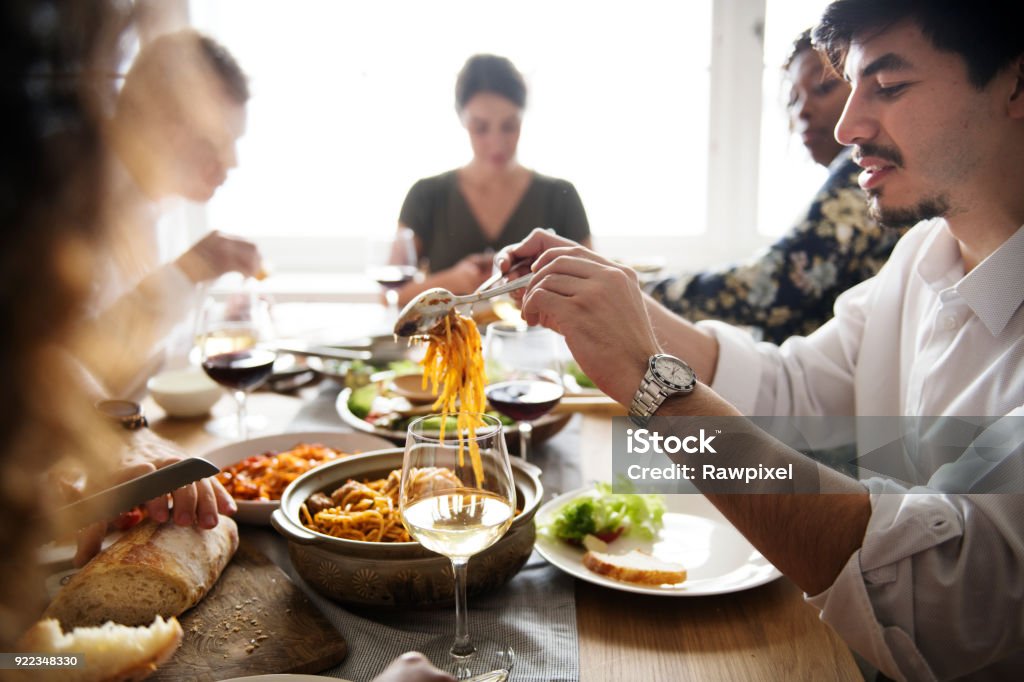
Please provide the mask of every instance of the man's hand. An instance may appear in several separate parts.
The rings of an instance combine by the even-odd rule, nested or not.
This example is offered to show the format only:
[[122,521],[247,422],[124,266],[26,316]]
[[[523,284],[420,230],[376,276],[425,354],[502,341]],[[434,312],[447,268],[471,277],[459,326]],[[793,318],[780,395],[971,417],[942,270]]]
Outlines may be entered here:
[[371,682],[454,682],[456,678],[433,666],[424,655],[418,652],[407,652],[396,659],[380,674]]
[[[169,494],[150,500],[145,506],[149,516],[158,523],[166,522],[171,517],[171,503],[173,499],[173,517],[176,524],[184,526],[195,524],[204,529],[214,528],[219,520],[219,514],[232,515],[237,511],[237,506],[231,496],[215,477],[203,479],[182,487]],[[186,458],[178,447],[147,430],[131,432],[132,442],[124,456],[120,466],[97,490],[130,480]],[[101,522],[85,527],[78,532],[77,549],[74,564],[81,567],[99,551],[107,531],[107,522]]]
[[263,274],[263,263],[258,247],[251,241],[238,237],[225,234],[218,231],[212,231],[195,244],[177,259],[176,265],[195,283],[213,280],[228,272],[239,272],[244,275],[257,277]]
[[526,322],[532,325],[540,324],[564,335],[571,352],[581,369],[603,391],[623,405],[628,405],[644,374],[648,358],[660,350],[651,327],[636,274],[629,268],[613,262],[577,244],[538,228],[523,242],[503,250],[496,259],[500,269],[507,272],[511,263],[524,259],[532,259],[533,281],[522,293],[522,314]]

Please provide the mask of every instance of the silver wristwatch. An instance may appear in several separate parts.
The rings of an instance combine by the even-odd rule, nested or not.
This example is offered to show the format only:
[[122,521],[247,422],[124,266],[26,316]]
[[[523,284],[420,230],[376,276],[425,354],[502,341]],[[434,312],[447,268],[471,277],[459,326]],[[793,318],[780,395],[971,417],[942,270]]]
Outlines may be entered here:
[[666,399],[673,395],[690,393],[696,385],[697,379],[695,372],[683,361],[673,356],[665,354],[657,354],[649,357],[648,368],[631,402],[629,413],[629,417],[633,423],[640,427],[644,427]]

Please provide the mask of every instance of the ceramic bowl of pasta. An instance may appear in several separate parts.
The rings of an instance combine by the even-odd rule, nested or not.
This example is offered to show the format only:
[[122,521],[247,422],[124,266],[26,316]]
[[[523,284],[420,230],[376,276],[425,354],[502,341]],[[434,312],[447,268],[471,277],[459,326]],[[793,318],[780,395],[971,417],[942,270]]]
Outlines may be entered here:
[[[331,462],[296,479],[283,493],[280,508],[272,514],[271,523],[288,541],[289,551],[295,570],[318,592],[337,602],[357,606],[420,608],[449,605],[453,602],[453,582],[450,559],[430,551],[408,537],[399,517],[397,495],[404,450],[392,449]],[[513,459],[512,466],[516,489],[518,514],[506,534],[492,546],[469,559],[468,593],[477,594],[492,590],[507,582],[520,570],[532,553],[535,537],[534,516],[543,495],[539,467]],[[366,506],[365,499],[383,515],[364,525],[360,518],[344,518],[327,507],[333,504],[338,509]],[[334,537],[335,532],[349,537]],[[327,508],[328,514],[316,514]]]

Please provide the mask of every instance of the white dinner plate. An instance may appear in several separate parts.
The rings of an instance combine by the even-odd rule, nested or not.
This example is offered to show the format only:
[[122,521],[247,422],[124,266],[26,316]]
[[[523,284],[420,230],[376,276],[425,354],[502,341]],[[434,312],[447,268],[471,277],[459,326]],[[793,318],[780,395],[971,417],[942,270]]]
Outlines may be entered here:
[[[685,597],[730,593],[762,585],[780,577],[781,573],[758,552],[701,494],[675,494],[664,496],[666,507],[662,527],[652,541],[622,536],[609,545],[609,552],[619,554],[635,549],[644,551],[662,560],[682,564],[687,572],[687,579],[679,585],[648,586],[623,582],[594,573],[582,564],[584,549],[538,534],[535,548],[545,559],[560,569],[582,580],[617,590],[644,594]],[[577,497],[591,492],[593,487],[586,487],[560,495],[542,506],[535,515],[538,526],[546,525],[564,504]]]
[[[251,456],[271,452],[278,452],[290,449],[301,443],[312,443],[321,444],[349,454],[360,454],[377,450],[393,448],[393,443],[371,434],[356,432],[317,431],[315,432],[289,432],[255,438],[230,444],[205,453],[203,457],[222,469]],[[279,500],[267,501],[237,500],[238,511],[234,517],[237,521],[257,525],[269,525],[272,512],[279,507]]]

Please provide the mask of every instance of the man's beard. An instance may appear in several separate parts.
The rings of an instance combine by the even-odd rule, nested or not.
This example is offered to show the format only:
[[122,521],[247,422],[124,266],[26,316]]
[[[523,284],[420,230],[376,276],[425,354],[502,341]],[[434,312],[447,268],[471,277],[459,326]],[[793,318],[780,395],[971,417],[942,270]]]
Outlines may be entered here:
[[880,192],[869,192],[869,216],[884,226],[892,228],[906,228],[928,219],[946,216],[950,208],[948,197],[943,194],[935,195],[924,199],[914,206],[908,207],[882,208],[879,201],[880,197]]

